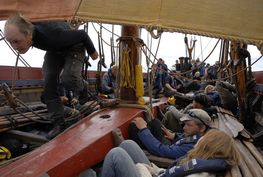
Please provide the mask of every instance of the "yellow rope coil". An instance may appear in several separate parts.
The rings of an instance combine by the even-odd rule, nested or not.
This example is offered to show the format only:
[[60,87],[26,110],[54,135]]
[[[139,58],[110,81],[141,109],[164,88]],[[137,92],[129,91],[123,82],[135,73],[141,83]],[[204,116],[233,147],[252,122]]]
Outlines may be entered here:
[[129,51],[128,49],[124,49],[122,57],[122,61],[120,63],[120,86],[122,87],[131,88],[135,88],[135,87],[134,70],[130,63]]
[[0,146],[0,160],[7,160],[11,158],[11,153],[8,149],[3,146]]
[[140,97],[144,95],[144,92],[143,79],[142,66],[140,65],[136,65],[135,68],[135,73],[136,89],[136,97]]

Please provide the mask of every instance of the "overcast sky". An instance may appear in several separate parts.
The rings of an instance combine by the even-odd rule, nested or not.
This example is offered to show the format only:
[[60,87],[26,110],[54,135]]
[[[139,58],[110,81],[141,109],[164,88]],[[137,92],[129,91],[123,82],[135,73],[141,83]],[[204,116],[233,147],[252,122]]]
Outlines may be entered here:
[[[170,69],[175,62],[175,60],[182,56],[186,56],[185,46],[184,41],[184,35],[180,33],[163,33],[160,43],[159,49],[157,54],[157,58],[163,58]],[[188,35],[188,42],[195,39],[197,40],[195,50],[193,54],[195,58],[205,59],[211,51],[215,45],[218,39]],[[45,52],[35,48],[31,48],[26,54],[22,55],[26,60],[32,67],[41,67],[43,62],[43,57]],[[16,57],[8,47],[2,39],[0,42],[0,65],[9,65],[14,66],[15,64]],[[95,28],[90,23],[88,28],[89,34],[97,50],[98,50],[98,36],[96,31],[99,31],[99,25],[94,24]],[[104,43],[103,45],[106,64],[109,68],[111,61],[110,46]],[[216,49],[206,62],[213,64],[218,61],[220,48],[220,42]],[[248,49],[251,54],[252,62],[261,56],[259,50],[254,46],[249,46]],[[142,38],[145,44],[150,46],[150,38],[149,33],[142,29],[141,39]],[[109,44],[112,33],[108,32],[107,30],[103,29],[102,36],[105,41]],[[261,59],[254,67],[253,65],[253,70],[262,70],[263,66],[263,59]],[[158,39],[152,39],[152,51],[155,55],[158,42]],[[98,60],[94,61],[90,60],[92,66],[90,70],[96,70]],[[114,33],[120,35],[120,26],[114,26]],[[142,57],[142,64],[145,72],[146,70],[145,57]],[[104,27],[111,31],[112,29],[112,25],[104,25]],[[0,28],[3,32],[4,21],[0,21]],[[116,40],[119,37],[115,35],[114,40],[115,46],[117,45]],[[18,65],[23,66],[21,62]],[[141,55],[144,56],[144,54]]]

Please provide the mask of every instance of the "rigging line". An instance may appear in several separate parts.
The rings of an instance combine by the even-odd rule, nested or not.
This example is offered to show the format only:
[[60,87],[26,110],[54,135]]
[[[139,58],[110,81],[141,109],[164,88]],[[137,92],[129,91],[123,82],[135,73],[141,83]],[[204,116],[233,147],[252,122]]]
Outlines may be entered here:
[[[146,54],[147,54],[147,53],[143,47],[143,46],[148,50],[149,50],[145,44],[144,43],[142,47],[141,45],[141,49],[145,55],[147,61],[148,60],[153,66],[155,60],[156,61],[157,61],[156,57],[153,62]],[[191,82],[192,79],[185,77],[180,74],[178,74],[176,73],[177,76],[181,76],[180,77],[185,79],[186,80],[190,80]],[[153,82],[153,78],[154,76],[152,72],[151,77],[152,82]],[[168,71],[165,71],[163,71],[169,74],[168,72],[169,71],[170,73],[171,71],[168,67]],[[151,51],[150,52],[152,55]]]
[[[263,57],[263,55],[261,55],[258,59],[254,61],[251,65],[252,66],[257,62]],[[249,67],[249,66],[248,65],[248,67]]]
[[261,56],[250,65],[249,65],[241,70],[235,73],[234,73],[230,76],[229,76],[222,78],[214,80],[212,81],[218,81],[225,80],[238,74],[242,72],[250,67],[260,60],[263,56],[262,54]]
[[82,3],[82,0],[80,0],[78,5],[77,6],[76,11],[75,11],[72,19],[74,19]]
[[[103,39],[101,35],[100,38],[101,36],[102,40],[106,45],[111,46],[111,44],[110,44]],[[94,23],[92,23],[92,25],[94,29],[98,34],[99,32],[98,31],[94,25]],[[118,46],[113,46],[114,48],[118,48]],[[103,26],[102,27],[103,29]]]
[[11,89],[13,89],[14,85],[14,83],[17,71],[17,67],[19,58],[20,55],[18,53],[16,60],[15,67],[13,69],[13,73],[12,82]]
[[147,45],[143,44],[147,50],[146,52],[146,54],[148,50],[149,52],[149,59],[151,54],[154,58],[154,61],[152,61],[150,60],[153,65],[154,63],[154,62],[158,60],[152,52],[148,47]]
[[[200,37],[200,41],[201,55],[201,61],[203,61],[203,55],[202,42],[201,35]],[[196,57],[199,58],[199,57],[200,56]]]
[[[195,45],[194,45],[193,52],[193,57],[191,58],[195,59],[195,55],[196,49]],[[195,44],[195,41],[197,41],[194,35],[194,42],[193,43]]]
[[[8,43],[4,37],[2,30],[0,28],[0,33],[1,37],[5,40],[4,41],[11,51],[17,56],[18,54],[19,53],[15,51],[12,46]],[[23,64],[25,65],[23,66],[30,67],[31,67],[27,62],[21,55],[19,58],[19,59],[22,63]]]
[[53,122],[46,120],[40,120],[32,118],[28,116],[16,108],[15,107],[15,111],[25,118],[26,118],[34,122],[42,123],[46,123],[49,124]]
[[162,32],[159,38],[158,44],[156,49],[155,58],[156,58],[159,48],[162,35]]
[[203,64],[211,55],[214,51],[218,44],[220,40],[219,38],[218,40],[214,47],[207,57],[196,67],[190,70],[186,71],[182,73],[179,74],[183,75],[191,72],[195,69],[199,69]]
[[[122,37],[116,34],[112,31],[111,31],[105,27],[101,24],[97,24],[103,27],[101,28],[103,28],[107,31],[118,37]],[[113,24],[113,26],[114,26],[114,25]]]
[[16,97],[16,101],[20,104],[22,105],[30,111],[35,115],[42,119],[50,122],[50,120],[49,119],[44,117],[38,113],[28,106],[21,100],[17,98]]
[[[145,55],[147,60],[149,60],[150,63],[154,64],[154,62],[148,57],[146,55],[147,51],[146,53],[145,49],[141,48],[143,49],[141,49]],[[182,78],[186,80],[193,81],[193,80],[187,77],[182,76],[181,74],[175,73],[176,75],[181,77]],[[171,71],[168,67],[168,71],[165,71],[163,71],[169,74],[168,72],[169,71],[170,73]],[[154,78],[153,73],[151,77],[153,83],[153,76]],[[148,47],[146,46],[145,46],[146,48]],[[198,82],[200,82],[199,80]],[[156,58],[155,59],[156,61]]]
[[[194,69],[199,69],[206,60],[211,56],[214,51],[220,40],[219,38],[215,45],[213,49],[212,50],[208,55],[200,64],[201,65],[199,65],[195,68]],[[155,59],[156,61],[157,59],[145,44],[144,45],[146,48],[154,58],[154,61],[150,61],[152,62],[150,63],[154,64]],[[179,74],[181,75],[189,73],[193,71],[193,69],[192,69],[190,70]],[[169,71],[171,70],[169,69],[168,69]]]
[[[204,55],[202,53],[204,52],[209,45],[213,38],[210,39],[210,40],[201,52],[197,58],[199,58],[201,54]],[[202,58],[203,58],[203,57],[202,56]]]

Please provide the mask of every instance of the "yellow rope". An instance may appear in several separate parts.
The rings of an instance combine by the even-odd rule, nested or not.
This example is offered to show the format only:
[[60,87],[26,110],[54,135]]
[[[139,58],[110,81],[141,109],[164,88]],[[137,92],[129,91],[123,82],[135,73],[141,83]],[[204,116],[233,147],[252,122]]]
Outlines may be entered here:
[[130,88],[135,88],[135,83],[134,70],[132,66],[131,68],[131,63],[129,55],[130,52],[127,48],[123,50],[122,57],[122,61],[120,63],[120,85],[121,87]]

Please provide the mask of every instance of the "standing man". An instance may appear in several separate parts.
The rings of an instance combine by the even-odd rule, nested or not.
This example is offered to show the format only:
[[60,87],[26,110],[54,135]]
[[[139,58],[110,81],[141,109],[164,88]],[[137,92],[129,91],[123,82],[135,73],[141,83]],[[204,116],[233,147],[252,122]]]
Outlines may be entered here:
[[44,81],[44,98],[48,108],[49,117],[54,123],[54,127],[49,133],[50,138],[54,137],[64,130],[64,125],[63,106],[59,97],[58,88],[59,76],[63,68],[61,80],[66,89],[71,90],[81,90],[84,88],[81,75],[83,61],[85,56],[85,49],[93,60],[98,59],[98,54],[91,40],[84,30],[75,30],[71,29],[68,23],[64,21],[58,22],[42,22],[32,23],[20,15],[15,15],[8,18],[5,24],[4,33],[6,39],[18,53],[23,54],[27,52],[31,46],[47,51],[46,52],[43,65]]

